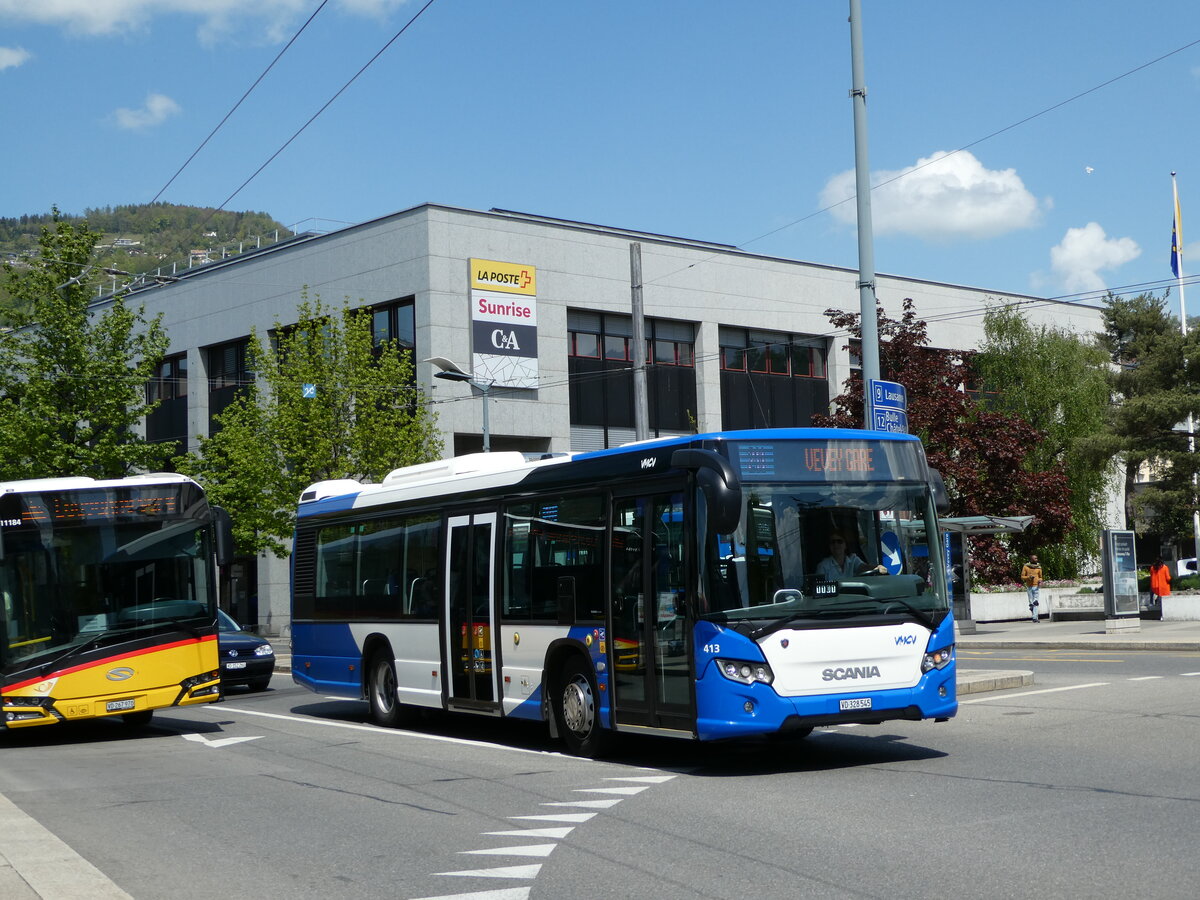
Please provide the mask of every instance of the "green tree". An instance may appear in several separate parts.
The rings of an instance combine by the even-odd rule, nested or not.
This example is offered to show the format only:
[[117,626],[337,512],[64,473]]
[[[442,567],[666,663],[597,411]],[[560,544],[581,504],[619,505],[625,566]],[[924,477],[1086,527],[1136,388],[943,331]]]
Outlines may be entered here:
[[131,309],[118,295],[102,312],[88,307],[94,292],[88,278],[95,236],[85,223],[73,225],[60,219],[55,208],[53,223],[43,228],[36,261],[30,266],[4,265],[7,288],[29,313],[20,329],[0,335],[0,478],[11,479],[72,475],[110,478],[161,466],[166,450],[144,440],[135,427],[154,404],[147,403],[145,386],[169,344],[158,318],[146,321],[143,308]]
[[[901,319],[891,319],[878,309],[880,367],[884,377],[906,385],[910,430],[921,437],[930,464],[944,475],[954,516],[1034,514],[1032,528],[1006,542],[990,536],[972,538],[972,569],[983,583],[1008,582],[1019,567],[1014,554],[1060,544],[1072,526],[1067,477],[1057,462],[1044,469],[1029,465],[1030,456],[1043,439],[1042,432],[1017,415],[982,408],[961,388],[967,376],[967,354],[928,348],[927,324],[916,316],[912,299],[905,299]],[[846,383],[844,393],[833,400],[834,415],[813,417],[816,425],[859,429],[863,421],[862,373],[854,371]],[[827,309],[831,323],[858,340],[861,336],[858,313]]]
[[[1191,452],[1182,426],[1190,415],[1200,418],[1200,333],[1192,330],[1184,337],[1178,322],[1166,309],[1166,298],[1147,293],[1130,298],[1108,296],[1104,312],[1105,330],[1102,342],[1116,368],[1111,377],[1115,403],[1111,427],[1103,443],[1104,451],[1124,456],[1126,475],[1126,509],[1130,527],[1166,540],[1191,541],[1192,514],[1197,502],[1192,480],[1200,469],[1197,453]],[[1154,480],[1134,490],[1137,471],[1148,463]]]
[[[338,312],[304,298],[298,307],[297,325],[276,324],[274,348],[264,349],[256,332],[251,335],[250,364],[262,387],[251,386],[217,417],[219,431],[200,441],[199,451],[177,459],[178,468],[203,483],[213,500],[231,513],[238,549],[250,553],[269,552],[286,557],[298,495],[314,481],[345,478],[378,481],[392,469],[440,458],[441,442],[435,429],[436,419],[414,379],[412,355],[393,341],[375,345],[369,311],[344,308]],[[316,389],[311,397],[304,386]]]
[[1032,326],[1015,306],[990,307],[984,318],[985,338],[981,348],[970,361],[982,387],[981,404],[988,409],[1018,416],[1039,430],[1044,438],[1031,448],[1024,466],[1033,472],[1060,466],[1069,483],[1073,528],[1059,545],[1043,545],[1040,550],[1048,570],[1060,577],[1076,576],[1098,552],[1107,496],[1113,481],[1112,458],[1097,454],[1098,440],[1107,430],[1111,399],[1107,355],[1094,339],[1086,340],[1058,328]]

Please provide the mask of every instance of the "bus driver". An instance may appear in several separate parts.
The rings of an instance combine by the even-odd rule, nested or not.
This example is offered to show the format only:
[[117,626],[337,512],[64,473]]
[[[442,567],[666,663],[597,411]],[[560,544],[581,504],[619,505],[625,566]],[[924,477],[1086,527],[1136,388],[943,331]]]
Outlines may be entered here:
[[830,555],[821,560],[817,568],[817,576],[827,581],[838,581],[863,574],[886,574],[887,570],[882,565],[870,566],[854,553],[847,553],[846,539],[840,531],[834,531],[830,533],[829,544]]

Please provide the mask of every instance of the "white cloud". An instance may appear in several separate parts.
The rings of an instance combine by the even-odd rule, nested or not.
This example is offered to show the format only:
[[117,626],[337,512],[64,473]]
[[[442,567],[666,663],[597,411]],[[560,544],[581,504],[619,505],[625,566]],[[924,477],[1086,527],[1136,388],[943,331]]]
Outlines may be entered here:
[[[146,27],[153,18],[171,15],[185,16],[198,20],[198,36],[205,43],[235,30],[236,23],[251,20],[261,22],[267,35],[273,39],[283,39],[312,12],[313,0],[154,0],[0,0],[0,21],[61,27],[69,33],[91,35],[118,35]],[[362,16],[382,17],[407,0],[339,0],[338,5],[349,13]]]
[[113,114],[117,125],[121,128],[129,130],[143,130],[160,124],[168,118],[181,112],[181,107],[171,98],[161,94],[152,93],[147,96],[145,105],[141,109],[119,108]]
[[[872,172],[872,221],[876,234],[907,234],[928,240],[977,239],[993,237],[1035,225],[1038,219],[1038,201],[1026,188],[1014,169],[988,170],[970,152],[961,151],[951,154],[940,151],[902,170]],[[830,206],[855,195],[855,172],[851,170],[831,177],[820,195],[821,206]],[[841,222],[854,225],[856,219],[856,203],[846,202],[832,208],[831,213]]]
[[32,54],[19,47],[0,47],[0,71],[21,66],[32,57]]
[[1109,238],[1102,227],[1097,222],[1091,222],[1080,228],[1069,228],[1061,242],[1050,251],[1052,269],[1067,293],[1104,290],[1107,285],[1099,273],[1105,270],[1112,270],[1140,256],[1142,250],[1132,238]]

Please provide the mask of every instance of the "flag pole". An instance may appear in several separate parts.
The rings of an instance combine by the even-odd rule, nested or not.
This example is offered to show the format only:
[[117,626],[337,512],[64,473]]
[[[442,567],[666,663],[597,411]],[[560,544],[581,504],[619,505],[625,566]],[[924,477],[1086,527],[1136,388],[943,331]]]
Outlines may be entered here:
[[[1171,175],[1172,179],[1174,207],[1172,259],[1172,266],[1177,279],[1180,303],[1181,334],[1186,337],[1188,333],[1186,309],[1184,294],[1183,245],[1181,216],[1176,178],[1176,172],[1172,171]],[[1197,474],[1193,473],[1193,554],[1200,567],[1200,508],[1197,504]],[[1190,412],[1187,419],[1188,447],[1190,455],[1195,453],[1194,417]]]

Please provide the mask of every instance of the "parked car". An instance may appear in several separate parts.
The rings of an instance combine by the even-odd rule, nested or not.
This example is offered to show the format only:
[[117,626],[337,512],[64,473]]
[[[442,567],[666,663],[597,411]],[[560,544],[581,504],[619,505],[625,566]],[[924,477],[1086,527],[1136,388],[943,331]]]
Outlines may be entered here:
[[275,655],[270,642],[246,630],[224,611],[218,609],[218,641],[222,687],[246,686],[252,691],[262,691],[268,687],[275,665]]

